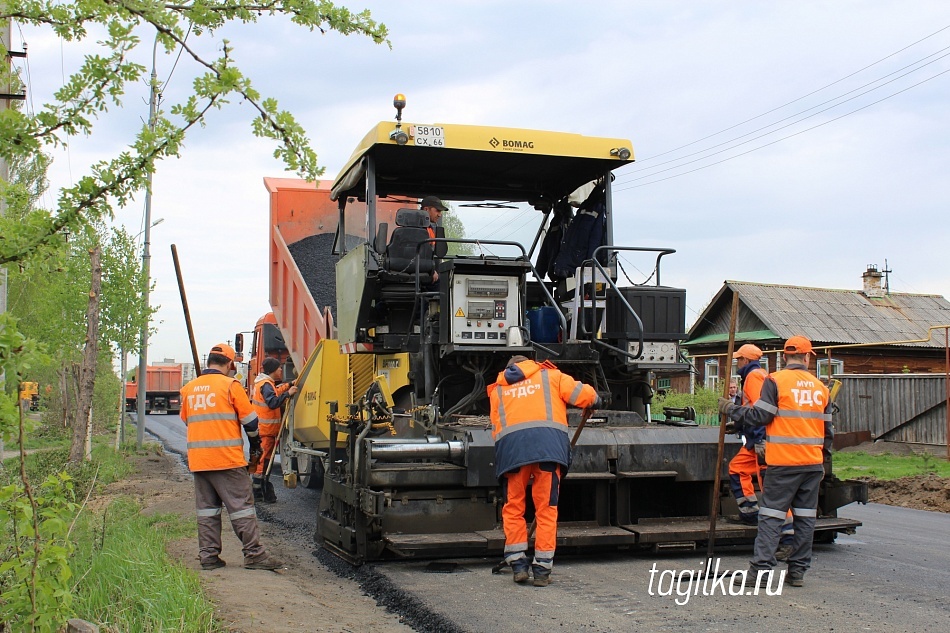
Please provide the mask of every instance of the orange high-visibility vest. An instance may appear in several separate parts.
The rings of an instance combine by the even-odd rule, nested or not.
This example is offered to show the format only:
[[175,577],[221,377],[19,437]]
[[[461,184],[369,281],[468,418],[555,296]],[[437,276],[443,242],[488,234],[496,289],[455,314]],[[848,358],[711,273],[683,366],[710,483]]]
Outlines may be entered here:
[[[567,404],[579,407],[591,407],[596,400],[597,394],[593,387],[577,381],[557,370],[542,369],[509,386],[501,374],[497,383],[488,388],[491,405],[492,435],[496,441],[508,433],[527,428],[552,427],[567,431]],[[518,367],[535,365],[533,361],[523,361]]]
[[436,238],[436,231],[434,227],[430,224],[427,228],[427,233],[428,231],[429,238],[434,239]]
[[768,375],[765,370],[760,367],[747,374],[743,381],[742,406],[751,406],[759,399],[763,383]]
[[281,421],[281,408],[270,409],[264,399],[262,392],[263,385],[269,383],[274,389],[276,395],[279,396],[290,388],[290,383],[284,383],[278,387],[270,377],[260,379],[255,383],[251,403],[258,416],[260,425],[260,432],[262,436],[275,436],[278,434]]
[[187,383],[181,390],[181,418],[187,426],[187,446],[190,471],[215,471],[247,466],[244,454],[242,425],[254,421],[257,416],[245,392],[237,380],[221,373],[207,373]]
[[778,400],[774,419],[766,428],[766,461],[769,466],[795,466],[818,465],[823,463],[823,448],[826,422],[832,417],[823,413],[830,399],[828,390],[815,375],[803,369],[784,369],[770,375],[777,385]]

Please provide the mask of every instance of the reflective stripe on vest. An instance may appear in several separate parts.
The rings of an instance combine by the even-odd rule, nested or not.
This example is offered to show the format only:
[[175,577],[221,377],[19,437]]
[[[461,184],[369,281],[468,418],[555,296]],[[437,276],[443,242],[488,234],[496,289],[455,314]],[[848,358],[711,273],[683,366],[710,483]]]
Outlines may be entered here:
[[254,386],[251,402],[258,416],[260,424],[279,424],[281,416],[280,408],[275,409],[271,409],[267,406],[262,393],[263,384],[270,384],[276,395],[277,390],[273,380],[267,377],[256,382]]
[[[582,407],[592,406],[598,396],[593,388],[555,369],[541,368],[522,380],[509,385],[505,380],[503,372],[498,375],[497,382],[487,388],[491,406],[492,434],[495,440],[513,431],[529,428],[549,427],[567,431],[567,404]],[[524,361],[519,366],[528,373],[538,366],[534,361]]]
[[[189,469],[193,471],[223,470],[247,465],[244,455],[244,445],[241,424],[254,419],[255,414],[249,405],[240,405],[248,410],[243,420],[239,420],[231,394],[232,385],[238,384],[233,378],[220,374],[205,374],[190,382],[181,389],[181,417],[187,427],[187,444]],[[240,391],[239,385],[234,391]]]
[[546,368],[512,385],[497,384],[489,397],[497,406],[492,406],[493,437],[496,441],[508,433],[529,428],[549,427],[562,429],[567,432],[567,415],[566,406],[560,397],[552,397],[551,375]]
[[[825,421],[831,418],[823,412],[828,400],[828,390],[817,377],[805,370],[793,369],[779,371],[771,375],[777,386],[778,402],[774,412],[774,420],[767,426],[766,443],[766,461],[769,466],[794,466],[817,465],[823,462],[822,448],[824,443]],[[759,401],[755,406],[767,410],[773,407]]]

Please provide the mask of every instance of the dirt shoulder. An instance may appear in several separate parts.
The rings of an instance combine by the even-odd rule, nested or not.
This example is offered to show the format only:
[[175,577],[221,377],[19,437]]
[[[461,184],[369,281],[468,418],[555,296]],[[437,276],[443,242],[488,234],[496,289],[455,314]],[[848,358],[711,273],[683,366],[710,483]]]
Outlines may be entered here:
[[[941,477],[935,474],[927,474],[903,477],[891,480],[882,480],[872,477],[858,477],[857,479],[868,483],[870,502],[922,510],[950,513],[950,479]],[[944,446],[919,445],[897,442],[878,441],[865,443],[842,449],[841,452],[860,452],[870,455],[882,455],[887,454],[899,456],[930,455],[943,459],[947,453]]]
[[[169,554],[199,574],[206,594],[215,605],[215,612],[226,629],[235,633],[273,633],[297,630],[314,632],[373,631],[379,633],[404,633],[413,630],[364,594],[356,582],[338,576],[313,558],[311,550],[289,540],[266,522],[261,523],[262,539],[269,552],[286,561],[287,568],[278,572],[246,570],[242,568],[241,544],[224,518],[222,558],[229,563],[227,567],[209,572],[200,570],[197,557],[197,538],[191,538],[169,544]],[[150,454],[136,457],[137,472],[127,479],[109,486],[99,503],[104,503],[113,495],[127,495],[138,499],[147,513],[176,513],[191,521],[195,520],[193,483],[190,474],[184,471],[175,458],[167,455]]]
[[923,510],[950,513],[950,479],[942,478],[934,474],[903,477],[892,480],[879,480],[869,477],[858,478],[868,483],[869,502],[871,502]]

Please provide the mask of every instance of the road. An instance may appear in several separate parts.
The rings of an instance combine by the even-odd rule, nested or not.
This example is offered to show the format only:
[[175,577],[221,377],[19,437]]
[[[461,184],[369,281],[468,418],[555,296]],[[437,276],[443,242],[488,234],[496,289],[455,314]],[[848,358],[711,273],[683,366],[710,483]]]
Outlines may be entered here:
[[[947,632],[950,628],[950,547],[950,515],[875,504],[842,508],[841,515],[865,522],[854,536],[840,536],[835,545],[816,546],[814,563],[803,588],[783,587],[781,595],[724,595],[718,586],[712,593],[709,585],[691,585],[693,591],[686,595],[690,575],[684,573],[679,595],[673,589],[669,574],[701,569],[705,552],[658,555],[633,555],[618,552],[584,557],[558,557],[551,587],[514,586],[509,574],[491,575],[492,559],[458,559],[452,573],[431,573],[428,561],[373,564],[351,572],[382,603],[397,611],[414,612],[417,630],[434,631],[450,629],[482,633],[552,630],[571,631],[741,631],[745,632],[832,631]],[[259,507],[261,519],[275,523],[303,546],[310,548],[319,491],[285,489],[277,483],[278,503]],[[184,451],[183,428],[175,416],[149,416],[147,428],[161,437],[171,451]],[[717,552],[721,569],[747,569],[750,549],[724,548]],[[331,560],[326,554],[312,560],[315,565]]]

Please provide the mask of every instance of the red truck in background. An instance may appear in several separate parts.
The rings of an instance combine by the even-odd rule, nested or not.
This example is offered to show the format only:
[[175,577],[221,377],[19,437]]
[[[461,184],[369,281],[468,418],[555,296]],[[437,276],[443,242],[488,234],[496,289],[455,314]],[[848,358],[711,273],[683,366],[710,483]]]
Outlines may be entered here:
[[[169,364],[147,366],[145,389],[145,409],[147,414],[162,412],[170,414],[177,414],[180,410],[180,391],[183,385],[183,364]],[[138,372],[136,368],[135,380],[126,384],[126,411],[135,411],[137,407],[138,388],[139,384]]]

